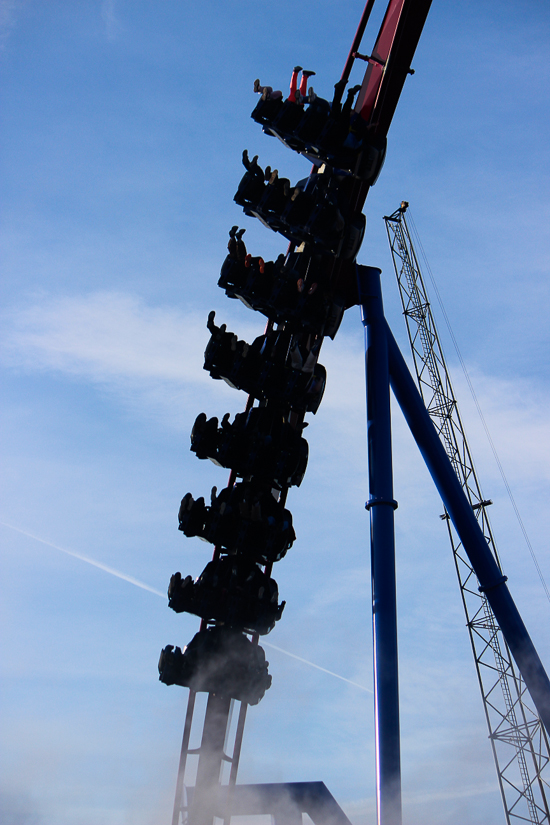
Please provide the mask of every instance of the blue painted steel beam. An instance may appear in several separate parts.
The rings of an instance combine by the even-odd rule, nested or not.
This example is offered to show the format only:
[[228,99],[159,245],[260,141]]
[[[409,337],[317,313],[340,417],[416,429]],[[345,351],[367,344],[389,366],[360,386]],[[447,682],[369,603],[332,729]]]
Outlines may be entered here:
[[362,306],[366,341],[367,427],[369,484],[369,499],[366,506],[370,513],[374,668],[376,774],[378,825],[401,825],[401,787],[396,594],[395,567],[394,512],[397,505],[393,497],[389,370],[386,325],[383,310],[379,268],[358,266],[357,271],[360,302]]
[[237,785],[228,804],[227,786],[219,786],[216,792],[216,814],[221,817],[249,815],[271,815],[276,825],[285,825],[302,822],[302,813],[307,813],[316,825],[353,825],[338,804],[323,782],[293,782],[286,783]]
[[385,321],[391,387],[428,468],[480,584],[480,588],[485,594],[548,734],[550,734],[550,681],[506,584],[506,578],[500,570],[477,521],[474,513],[442,444],[418,390],[388,325]]

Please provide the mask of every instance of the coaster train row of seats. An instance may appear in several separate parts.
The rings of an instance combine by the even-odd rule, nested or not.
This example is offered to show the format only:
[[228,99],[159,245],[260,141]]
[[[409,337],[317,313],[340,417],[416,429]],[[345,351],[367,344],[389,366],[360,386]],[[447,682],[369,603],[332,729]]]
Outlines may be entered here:
[[296,90],[297,66],[288,100],[268,87],[254,86],[262,95],[251,116],[268,133],[314,162],[311,175],[294,185],[243,152],[244,173],[234,199],[247,215],[254,217],[289,240],[288,250],[272,262],[248,253],[243,238],[245,230],[235,226],[229,232],[228,253],[222,265],[218,283],[229,298],[236,299],[267,317],[266,331],[249,345],[216,321],[212,311],[206,323],[211,336],[205,351],[204,370],[249,395],[245,410],[231,421],[228,413],[220,420],[200,412],[191,431],[191,450],[198,456],[230,470],[228,486],[219,492],[213,487],[208,505],[203,496],[184,495],[179,510],[179,529],[188,537],[198,537],[214,545],[213,557],[196,580],[177,572],[171,577],[168,590],[169,608],[201,617],[201,629],[184,649],[170,645],[161,652],[159,664],[160,681],[257,704],[271,685],[265,654],[257,639],[271,631],[283,613],[285,602],[279,603],[278,585],[271,575],[273,565],[284,557],[295,541],[292,515],[285,505],[290,487],[301,485],[308,462],[308,445],[303,435],[306,413],[316,413],[325,391],[326,369],[317,361],[324,337],[335,338],[347,301],[342,273],[352,273],[364,231],[364,216],[349,209],[350,191],[357,181],[373,183],[383,163],[384,147],[370,142],[367,128],[351,107],[359,87],[351,88],[342,106],[345,81],[337,82],[332,103],[317,97],[311,88],[307,97]]

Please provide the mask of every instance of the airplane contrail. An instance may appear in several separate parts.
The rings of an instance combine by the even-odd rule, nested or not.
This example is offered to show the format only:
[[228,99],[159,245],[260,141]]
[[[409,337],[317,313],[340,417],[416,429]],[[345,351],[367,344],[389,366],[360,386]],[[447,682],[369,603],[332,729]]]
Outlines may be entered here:
[[306,664],[323,672],[333,676],[362,690],[372,694],[374,691],[368,688],[331,671],[303,658],[270,643],[262,639],[262,645],[269,647],[286,655]]
[[142,589],[146,590],[166,599],[166,594],[156,589],[137,579],[100,562],[96,561],[81,553],[71,550],[62,547],[3,521],[0,521],[0,524],[20,533],[37,541],[83,561],[104,571],[112,575],[128,582]]
[[[0,524],[30,538],[89,564],[114,576],[165,599],[166,594],[150,586],[143,582],[116,569],[95,560],[79,552],[62,547],[6,522],[0,520]],[[292,658],[318,670],[341,680],[368,693],[374,693],[371,689],[357,683],[318,665],[306,659],[281,648],[266,641],[262,640],[262,644]]]

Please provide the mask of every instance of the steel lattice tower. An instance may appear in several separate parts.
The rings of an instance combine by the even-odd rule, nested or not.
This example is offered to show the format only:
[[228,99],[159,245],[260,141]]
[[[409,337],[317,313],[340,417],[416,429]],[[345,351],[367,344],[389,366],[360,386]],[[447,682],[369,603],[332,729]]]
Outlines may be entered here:
[[[550,786],[548,764],[550,759],[548,738],[493,613],[446,511],[442,517],[446,520],[462,597],[506,818],[507,825],[521,821],[545,825],[550,824],[550,814],[547,797]],[[499,567],[500,563],[487,512],[491,501],[484,499],[472,459],[419,265],[405,217],[406,202],[391,215],[384,218],[388,236],[420,392],[437,431]]]

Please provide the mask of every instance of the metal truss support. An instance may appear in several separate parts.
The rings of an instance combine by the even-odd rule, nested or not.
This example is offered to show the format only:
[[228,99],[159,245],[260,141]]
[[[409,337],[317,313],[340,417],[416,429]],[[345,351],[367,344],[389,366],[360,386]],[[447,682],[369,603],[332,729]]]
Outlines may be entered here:
[[220,696],[211,692],[208,697],[198,764],[195,788],[189,814],[190,825],[212,825],[214,816],[213,796],[219,786],[222,763],[225,756],[224,748],[229,722],[231,699],[227,696]]
[[[443,517],[447,524],[471,642],[507,824],[520,821],[548,825],[550,818],[548,802],[549,774],[547,768],[550,758],[547,732],[529,694],[523,677],[516,667],[486,592],[482,587],[446,509]],[[487,513],[490,502],[483,497],[468,445],[426,290],[405,217],[406,203],[385,220],[419,387],[423,401],[500,572],[500,563]]]
[[184,782],[190,738],[196,695],[196,691],[190,690],[188,700],[180,757],[176,787],[176,791],[172,819],[172,825],[179,825],[180,817],[184,809]]
[[[196,693],[190,690],[184,728],[172,821],[172,825],[213,825],[214,817],[218,815],[216,807],[219,793],[223,791],[230,805],[235,788],[248,704],[241,702],[233,743],[232,756],[226,754],[229,736],[234,699],[209,693],[204,717],[200,748],[189,748],[195,706]],[[191,786],[185,784],[185,779],[189,756],[198,757],[195,785]],[[229,780],[227,785],[221,786],[222,766],[225,761],[230,764]],[[224,825],[229,825],[230,817],[226,817]]]

